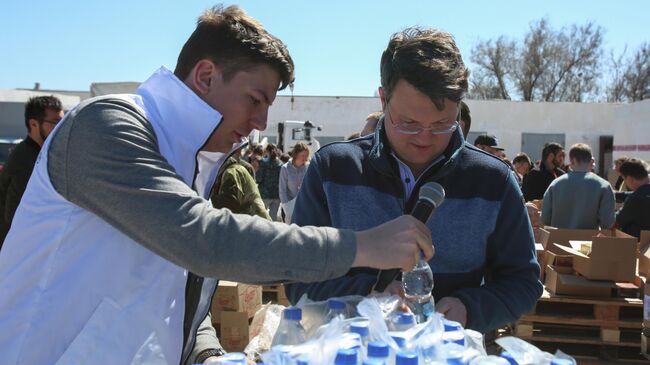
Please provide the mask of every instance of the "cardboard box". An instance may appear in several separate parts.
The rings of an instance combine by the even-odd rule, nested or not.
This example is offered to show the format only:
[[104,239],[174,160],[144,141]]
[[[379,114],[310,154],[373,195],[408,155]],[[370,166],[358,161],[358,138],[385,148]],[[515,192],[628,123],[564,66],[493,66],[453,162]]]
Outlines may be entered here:
[[639,244],[638,265],[638,274],[644,276],[649,275],[650,271],[650,231],[641,231],[640,236]]
[[262,299],[262,286],[244,284],[227,281],[220,281],[217,289],[213,297],[211,309],[213,316],[218,316],[218,313],[225,311],[244,312],[248,314],[249,318],[253,317],[257,310],[261,307]]
[[562,272],[573,273],[573,255],[562,255],[554,253],[546,250],[543,256],[543,260],[540,264],[541,268],[541,276],[540,281],[544,282],[546,272],[545,268],[550,265],[559,268],[563,268]]
[[540,229],[540,242],[546,250],[553,251],[554,253],[565,254],[553,246],[553,243],[563,246],[570,247],[569,240],[578,240],[591,241],[593,237],[601,233],[611,236],[611,231],[588,230],[566,229],[559,229],[547,226]]
[[250,341],[249,324],[249,315],[245,312],[222,311],[220,314],[220,342],[226,351],[231,352],[239,352],[243,351]]
[[644,302],[644,311],[643,326],[646,330],[650,330],[650,280],[649,280],[645,282],[643,298]]
[[545,286],[548,291],[556,295],[565,295],[591,297],[610,297],[613,289],[617,287],[615,283],[611,281],[593,281],[576,275],[572,275],[572,270],[565,267],[546,266],[546,273]]
[[618,282],[628,282],[632,281],[636,278],[637,246],[636,238],[616,230],[614,237],[592,237],[591,244],[591,250],[588,255],[579,251],[580,246],[585,246],[584,239],[574,243],[576,247],[566,247],[555,243],[551,246],[564,253],[573,255],[573,269],[581,275],[589,279],[596,280],[610,280]]

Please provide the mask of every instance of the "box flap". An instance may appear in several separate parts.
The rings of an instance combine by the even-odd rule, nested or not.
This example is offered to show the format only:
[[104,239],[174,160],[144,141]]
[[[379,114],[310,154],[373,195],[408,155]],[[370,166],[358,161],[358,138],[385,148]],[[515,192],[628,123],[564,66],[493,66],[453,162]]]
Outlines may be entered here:
[[564,246],[554,243],[554,246],[562,252],[562,253],[579,257],[585,258],[589,258],[588,256],[571,247]]

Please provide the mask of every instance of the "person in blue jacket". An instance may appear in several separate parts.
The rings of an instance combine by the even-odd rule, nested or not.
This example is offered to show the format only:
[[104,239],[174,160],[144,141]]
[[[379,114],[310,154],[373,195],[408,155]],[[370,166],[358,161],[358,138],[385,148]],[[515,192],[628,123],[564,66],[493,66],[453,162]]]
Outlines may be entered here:
[[[417,201],[419,188],[429,180],[441,184],[446,191],[446,199],[434,212],[429,222],[435,254],[429,263],[434,274],[436,310],[471,329],[487,332],[516,320],[534,306],[542,292],[532,230],[518,184],[508,166],[497,158],[466,143],[458,123],[459,105],[468,88],[468,73],[452,35],[435,29],[409,28],[392,36],[381,58],[381,85],[379,92],[384,115],[373,134],[359,139],[331,144],[320,149],[311,161],[296,203],[292,222],[302,226],[308,225],[355,229],[365,229],[410,212]],[[294,303],[304,294],[314,301],[345,295],[370,295],[377,278],[377,270],[356,267],[340,278],[314,283],[287,285],[288,298]],[[393,294],[400,292],[401,282],[390,283],[386,291]]]

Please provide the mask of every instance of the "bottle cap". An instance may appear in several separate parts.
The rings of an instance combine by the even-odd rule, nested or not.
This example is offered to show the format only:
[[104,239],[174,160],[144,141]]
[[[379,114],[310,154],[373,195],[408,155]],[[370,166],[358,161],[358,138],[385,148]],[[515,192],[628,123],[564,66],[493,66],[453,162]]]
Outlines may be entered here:
[[356,333],[360,335],[363,339],[363,337],[367,337],[369,334],[369,327],[368,322],[364,321],[360,321],[356,322],[353,322],[350,326],[350,330],[352,333]]
[[397,323],[400,324],[411,324],[415,323],[415,317],[413,313],[407,312],[402,312],[398,314]]
[[338,350],[335,360],[335,365],[357,365],[357,357],[358,357],[356,349],[340,349],[342,350]]
[[368,343],[368,356],[373,357],[388,357],[389,355],[389,348],[387,344],[383,342],[379,341],[375,341]]
[[285,309],[284,308],[283,316],[285,319],[290,320],[295,320],[300,321],[302,318],[302,312],[300,308],[294,307],[290,307]]
[[345,302],[337,298],[332,298],[328,300],[328,308],[330,309],[339,310],[343,310],[347,307],[346,306]]
[[418,365],[418,357],[416,353],[410,352],[398,352],[396,356],[396,365]]

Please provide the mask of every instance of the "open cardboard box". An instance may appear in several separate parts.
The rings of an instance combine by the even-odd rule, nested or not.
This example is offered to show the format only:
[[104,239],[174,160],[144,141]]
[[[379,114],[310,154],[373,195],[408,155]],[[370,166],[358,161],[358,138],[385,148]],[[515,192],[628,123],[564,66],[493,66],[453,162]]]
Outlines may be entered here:
[[588,255],[579,251],[580,245],[584,244],[584,241],[578,241],[576,247],[568,247],[553,243],[554,248],[561,251],[565,254],[573,255],[573,269],[578,273],[586,278],[593,280],[610,280],[618,282],[632,282],[636,277],[637,245],[636,238],[616,230],[617,237],[593,237],[591,241],[591,250]]
[[540,279],[543,283],[545,279],[546,272],[545,268],[550,265],[561,269],[562,273],[563,272],[573,273],[573,255],[563,255],[554,253],[549,251],[545,251],[543,257],[544,258],[540,261],[541,271]]
[[616,282],[610,281],[593,281],[577,275],[573,275],[573,269],[561,266],[554,266],[546,265],[545,285],[547,290],[556,295],[564,295],[590,297],[611,297],[613,290],[617,288]]

